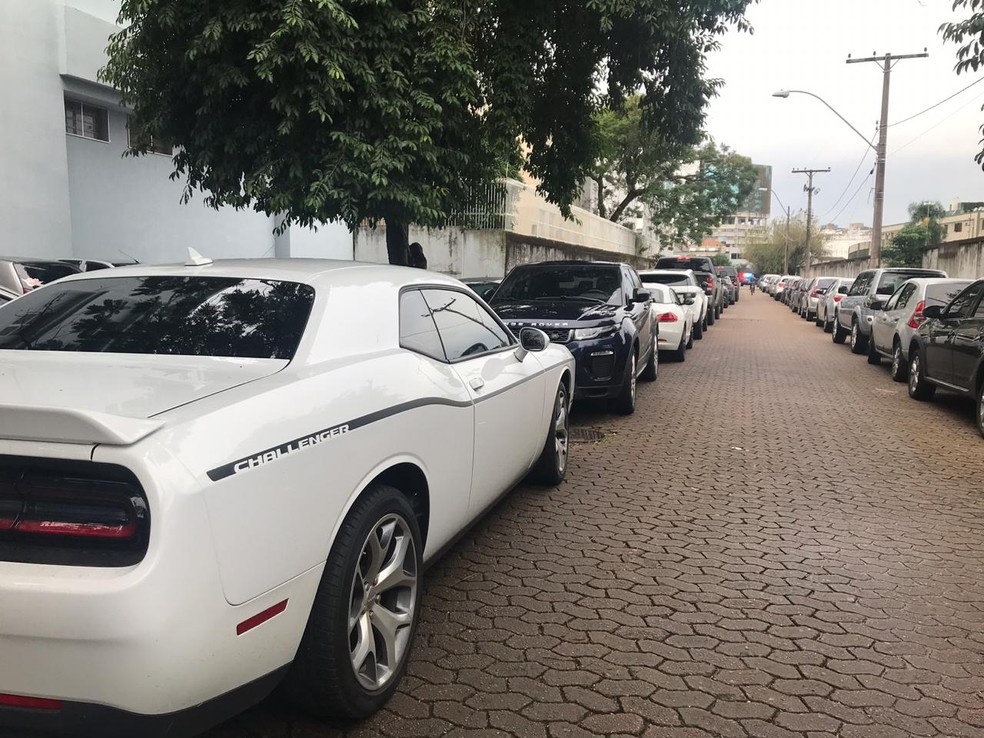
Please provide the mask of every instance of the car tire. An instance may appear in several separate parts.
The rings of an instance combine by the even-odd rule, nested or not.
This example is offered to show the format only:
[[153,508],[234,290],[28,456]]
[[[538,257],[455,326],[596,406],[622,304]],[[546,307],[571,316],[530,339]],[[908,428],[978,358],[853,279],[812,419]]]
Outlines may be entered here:
[[717,314],[717,307],[710,307],[705,319],[707,327],[712,326],[715,322],[715,317]]
[[872,334],[867,343],[867,362],[869,365],[880,366],[882,362],[881,356],[878,352]]
[[833,321],[831,333],[832,333],[832,341],[837,344],[843,344],[847,338],[848,332],[843,329],[840,324],[839,317],[835,314]]
[[551,422],[541,454],[530,474],[530,481],[545,486],[557,486],[563,481],[566,475],[569,450],[569,430],[570,400],[566,387],[562,382],[558,387]]
[[691,329],[688,334],[688,340],[686,344],[686,349],[692,349],[694,345],[695,336],[694,335],[695,331],[695,327],[691,325]]
[[902,350],[901,343],[896,339],[893,350],[893,354],[891,368],[891,376],[894,381],[899,382],[903,382],[907,380],[908,376],[908,364]]
[[[416,515],[404,494],[389,485],[374,484],[357,500],[343,522],[332,545],[297,654],[280,689],[284,698],[295,707],[315,717],[358,721],[378,711],[396,690],[405,671],[419,617],[422,588],[422,543]],[[403,574],[389,588],[377,587],[372,577],[391,565]],[[376,624],[383,613],[399,624],[391,634],[383,634]],[[380,549],[382,561],[374,561],[373,550]],[[360,615],[353,620],[350,614],[356,603]],[[386,650],[382,669],[379,650]],[[373,643],[367,645],[367,632]]]
[[824,327],[825,323],[825,322],[819,315],[819,313],[817,313],[814,320],[814,323],[816,327]]
[[850,335],[850,347],[853,354],[861,354],[867,351],[869,341],[861,332],[858,320],[853,320]]
[[629,415],[634,413],[636,402],[636,374],[637,358],[634,351],[632,352],[627,363],[625,376],[618,395],[611,402],[611,406],[614,411],[623,415]]
[[981,383],[981,385],[978,389],[977,396],[977,425],[979,433],[984,437],[984,383]]
[[719,305],[717,306],[716,307],[716,319],[720,319],[723,311],[723,308]]
[[651,356],[639,378],[643,381],[650,382],[657,380],[658,368],[658,354],[657,339],[655,335],[653,338],[653,347]]
[[912,354],[910,359],[908,383],[908,393],[911,398],[921,401],[931,400],[935,393],[936,387],[927,381],[924,374],[923,363],[920,352],[917,348]]
[[703,334],[705,327],[706,319],[702,319],[701,321],[694,325],[693,330],[695,340],[700,340],[703,338]]

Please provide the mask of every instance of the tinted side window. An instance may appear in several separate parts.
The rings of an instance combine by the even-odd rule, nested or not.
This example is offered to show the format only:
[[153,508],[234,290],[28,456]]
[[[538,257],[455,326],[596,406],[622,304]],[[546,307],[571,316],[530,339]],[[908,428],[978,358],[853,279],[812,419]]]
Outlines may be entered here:
[[926,292],[925,300],[926,306],[936,305],[943,307],[956,297],[960,292],[971,284],[970,280],[950,283],[929,285]]
[[467,357],[493,351],[511,344],[511,338],[492,316],[473,298],[463,293],[451,290],[429,289],[424,291],[424,296],[438,329],[447,358],[451,362]]
[[962,292],[952,301],[945,311],[944,316],[952,318],[963,317],[969,317],[975,305],[976,301],[984,289],[984,282],[976,282]]
[[895,309],[905,309],[909,303],[912,296],[916,291],[916,284],[909,284],[902,287],[899,295]]
[[864,272],[857,277],[848,294],[850,296],[861,295],[866,294],[874,275],[872,272]]
[[428,306],[420,292],[415,290],[404,292],[400,298],[400,345],[407,349],[444,362],[446,357],[435,323]]

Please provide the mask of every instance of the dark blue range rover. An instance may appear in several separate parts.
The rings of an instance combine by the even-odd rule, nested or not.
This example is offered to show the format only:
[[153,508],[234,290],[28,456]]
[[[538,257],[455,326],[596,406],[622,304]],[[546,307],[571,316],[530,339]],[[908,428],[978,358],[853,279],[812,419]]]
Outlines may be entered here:
[[657,325],[651,314],[651,299],[634,269],[627,265],[613,262],[563,261],[517,266],[506,276],[492,298],[490,305],[515,333],[522,327],[536,327],[544,330],[553,342],[565,344],[576,358],[575,397],[581,399],[609,399],[617,412],[628,414],[634,411],[636,395],[636,378],[651,382],[656,378],[658,355],[656,348]]

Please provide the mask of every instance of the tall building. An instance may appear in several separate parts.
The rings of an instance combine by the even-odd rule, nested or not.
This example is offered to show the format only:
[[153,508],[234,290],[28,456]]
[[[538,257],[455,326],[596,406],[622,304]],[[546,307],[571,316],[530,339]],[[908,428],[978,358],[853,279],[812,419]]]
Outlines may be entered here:
[[128,147],[128,114],[115,90],[99,81],[97,71],[105,65],[108,39],[114,31],[120,0],[0,0],[0,59],[0,90],[4,99],[0,111],[0,223],[4,223],[5,243],[0,252],[9,255],[151,261],[182,261],[189,246],[212,257],[316,256],[352,258],[352,237],[344,227],[333,223],[316,230],[294,227],[275,237],[276,218],[249,211],[207,208],[199,194],[189,204],[182,204],[183,182],[171,180],[170,148],[162,145],[157,153],[139,157],[123,157]]
[[749,242],[750,235],[757,229],[765,227],[768,223],[771,210],[772,188],[772,167],[768,165],[755,165],[758,172],[758,180],[755,187],[735,214],[724,220],[717,228],[713,229],[707,241],[719,243],[719,250],[728,254],[732,261],[741,263],[745,261],[742,255],[743,249]]

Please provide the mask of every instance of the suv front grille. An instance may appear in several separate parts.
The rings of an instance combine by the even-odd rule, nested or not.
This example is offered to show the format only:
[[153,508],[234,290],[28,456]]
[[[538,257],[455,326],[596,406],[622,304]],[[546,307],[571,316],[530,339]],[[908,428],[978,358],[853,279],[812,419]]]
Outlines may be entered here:
[[571,339],[572,331],[568,329],[544,329],[544,331],[553,343],[567,344]]

